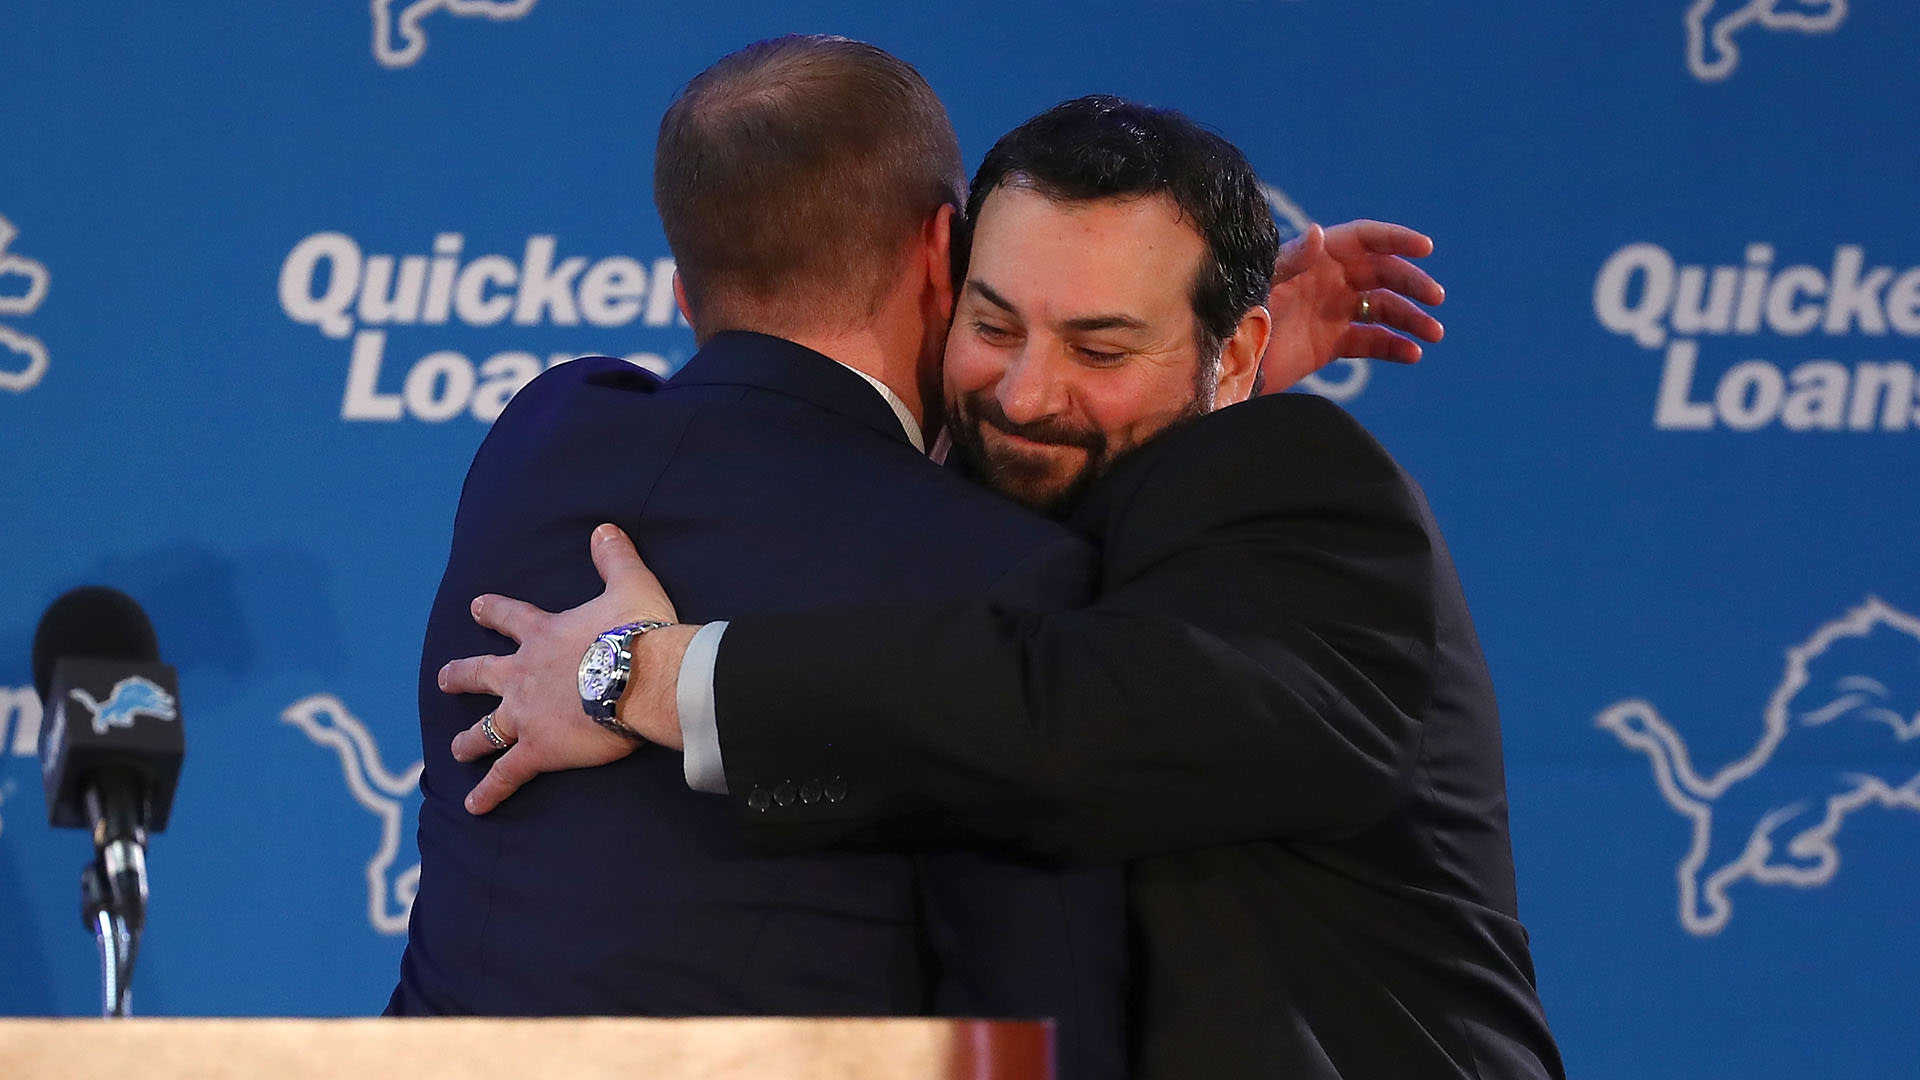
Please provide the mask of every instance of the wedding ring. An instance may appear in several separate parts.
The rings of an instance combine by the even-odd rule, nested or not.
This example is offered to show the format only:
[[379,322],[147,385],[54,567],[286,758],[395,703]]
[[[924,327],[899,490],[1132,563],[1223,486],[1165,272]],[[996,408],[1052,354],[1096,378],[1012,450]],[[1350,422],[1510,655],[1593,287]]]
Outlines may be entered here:
[[512,744],[498,732],[494,723],[494,715],[491,711],[481,721],[481,730],[490,743],[497,749],[506,749]]
[[1371,307],[1370,292],[1361,292],[1354,321],[1361,324],[1367,324],[1373,322]]

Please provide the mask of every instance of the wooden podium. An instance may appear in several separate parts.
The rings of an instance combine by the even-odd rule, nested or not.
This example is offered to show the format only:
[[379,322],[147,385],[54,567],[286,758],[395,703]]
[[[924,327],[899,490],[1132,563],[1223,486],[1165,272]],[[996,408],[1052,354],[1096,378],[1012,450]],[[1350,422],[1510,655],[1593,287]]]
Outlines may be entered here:
[[333,1080],[525,1080],[529,1077],[668,1080],[1049,1080],[1052,1076],[1049,1026],[1043,1023],[897,1019],[457,1019],[176,1019],[0,1021],[0,1077],[39,1080]]

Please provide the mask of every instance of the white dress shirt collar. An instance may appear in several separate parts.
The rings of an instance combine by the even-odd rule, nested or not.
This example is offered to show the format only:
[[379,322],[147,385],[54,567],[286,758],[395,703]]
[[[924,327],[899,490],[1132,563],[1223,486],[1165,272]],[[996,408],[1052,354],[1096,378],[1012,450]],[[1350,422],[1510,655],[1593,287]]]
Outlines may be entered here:
[[903,400],[885,383],[864,371],[841,362],[841,366],[859,376],[880,393],[901,424],[906,436],[915,449],[924,454],[926,450],[922,427]]

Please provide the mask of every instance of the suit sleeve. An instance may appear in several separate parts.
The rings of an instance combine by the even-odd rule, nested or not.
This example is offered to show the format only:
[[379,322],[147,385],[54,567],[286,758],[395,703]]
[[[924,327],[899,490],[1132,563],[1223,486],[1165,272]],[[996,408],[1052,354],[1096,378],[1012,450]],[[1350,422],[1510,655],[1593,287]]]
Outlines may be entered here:
[[[750,795],[792,772],[831,771],[837,799],[806,808],[805,817],[911,842],[937,837],[1075,858],[1129,858],[1156,852],[1274,837],[1332,837],[1357,831],[1389,814],[1408,790],[1432,684],[1434,559],[1422,503],[1409,481],[1358,425],[1327,403],[1290,395],[1227,409],[1170,436],[1114,479],[1097,600],[1071,610],[1026,612],[987,602],[931,608],[872,608],[805,617],[734,620],[716,666],[716,701],[730,787],[750,828],[772,843],[808,842],[790,829],[798,816]],[[811,719],[804,734],[782,730],[797,708]]]

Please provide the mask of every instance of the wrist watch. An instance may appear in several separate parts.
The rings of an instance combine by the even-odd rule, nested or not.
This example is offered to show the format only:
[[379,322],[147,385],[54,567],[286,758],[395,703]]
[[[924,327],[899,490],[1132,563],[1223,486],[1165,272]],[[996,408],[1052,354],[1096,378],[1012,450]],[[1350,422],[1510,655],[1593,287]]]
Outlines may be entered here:
[[632,642],[646,632],[674,625],[671,621],[642,620],[615,627],[599,635],[584,652],[578,670],[578,686],[583,709],[588,717],[604,728],[634,741],[646,741],[639,733],[618,719],[617,706],[630,681],[632,666]]

